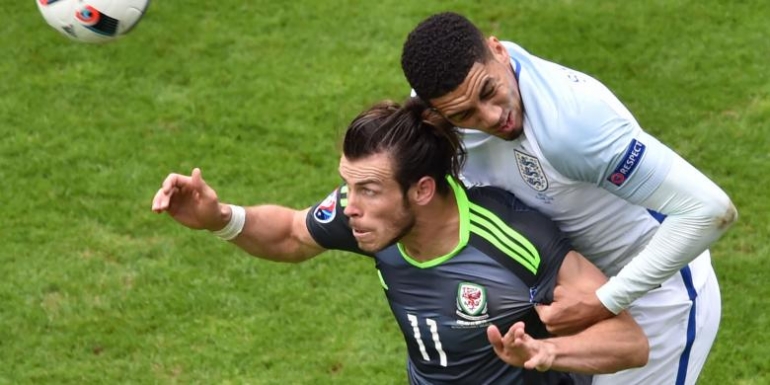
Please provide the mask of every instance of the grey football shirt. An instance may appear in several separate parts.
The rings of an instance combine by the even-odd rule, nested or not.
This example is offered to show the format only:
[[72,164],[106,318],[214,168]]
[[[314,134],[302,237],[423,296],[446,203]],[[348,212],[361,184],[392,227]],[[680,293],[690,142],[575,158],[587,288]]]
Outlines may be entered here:
[[392,311],[404,336],[408,351],[408,376],[411,384],[571,384],[571,377],[565,373],[529,371],[510,366],[497,357],[486,336],[486,326],[496,324],[504,334],[514,322],[525,320],[528,333],[536,338],[549,336],[533,308],[536,303],[550,303],[558,271],[565,256],[572,247],[551,220],[526,206],[504,190],[493,187],[477,187],[466,190],[450,179],[460,213],[460,242],[451,253],[425,262],[413,260],[398,243],[372,255],[359,249],[343,211],[347,201],[347,186],[343,185],[310,210],[306,221],[309,231],[317,243],[325,248],[349,251],[373,257],[378,274]]

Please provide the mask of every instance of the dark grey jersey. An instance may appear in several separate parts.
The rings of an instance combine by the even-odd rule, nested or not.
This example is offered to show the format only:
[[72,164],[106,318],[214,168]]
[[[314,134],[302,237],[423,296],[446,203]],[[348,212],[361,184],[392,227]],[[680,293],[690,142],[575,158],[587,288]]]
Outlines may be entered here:
[[408,349],[408,374],[411,384],[570,384],[572,379],[564,373],[528,371],[508,365],[496,356],[486,336],[486,326],[496,324],[504,334],[513,323],[524,320],[530,335],[542,338],[548,335],[534,310],[534,304],[551,302],[558,271],[565,256],[571,248],[567,240],[550,220],[516,200],[509,192],[493,187],[478,187],[467,190],[452,182],[460,213],[460,243],[451,253],[426,262],[420,262],[411,258],[400,244],[393,245],[373,255],[362,252],[357,246],[343,211],[346,204],[347,187],[343,185],[310,211],[307,218],[308,229],[317,243],[328,249],[345,250],[372,256],[382,285],[393,313],[403,333]]

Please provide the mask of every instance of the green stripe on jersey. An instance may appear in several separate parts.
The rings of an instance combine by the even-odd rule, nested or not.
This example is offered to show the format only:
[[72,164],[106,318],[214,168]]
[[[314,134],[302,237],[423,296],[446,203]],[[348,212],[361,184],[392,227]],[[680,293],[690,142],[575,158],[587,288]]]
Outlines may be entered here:
[[513,229],[493,213],[479,205],[471,203],[470,207],[471,231],[477,234],[485,239],[507,255],[519,263],[532,273],[536,275],[540,262],[540,258],[539,253],[532,243],[525,237]]
[[382,287],[386,290],[388,290],[389,289],[387,284],[385,282],[381,272],[378,268],[377,270],[377,273]]

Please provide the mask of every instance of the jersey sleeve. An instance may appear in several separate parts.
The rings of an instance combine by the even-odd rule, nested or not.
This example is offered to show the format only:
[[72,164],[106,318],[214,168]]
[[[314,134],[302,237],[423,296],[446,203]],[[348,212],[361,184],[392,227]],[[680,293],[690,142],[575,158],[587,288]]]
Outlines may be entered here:
[[570,86],[569,98],[559,106],[557,123],[536,133],[545,158],[564,176],[599,186],[622,198],[638,204],[647,198],[662,182],[670,167],[674,154],[672,150],[644,131],[633,116],[611,91],[593,78],[575,71],[568,73],[574,80]]
[[306,217],[306,223],[308,230],[315,242],[326,249],[348,251],[369,256],[369,254],[358,248],[356,240],[348,223],[348,219],[344,214],[344,207],[346,203],[347,189],[347,184],[342,184],[324,199],[311,207]]

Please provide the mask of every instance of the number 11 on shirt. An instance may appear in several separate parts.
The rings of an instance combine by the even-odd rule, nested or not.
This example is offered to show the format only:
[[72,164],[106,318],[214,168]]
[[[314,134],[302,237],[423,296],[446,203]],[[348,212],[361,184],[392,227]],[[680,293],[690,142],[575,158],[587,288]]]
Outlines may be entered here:
[[[438,332],[438,326],[435,320],[426,317],[425,323],[429,326],[435,348],[439,355],[440,364],[443,368],[447,366],[447,359],[446,354],[443,350],[442,344],[441,344]],[[430,357],[427,352],[425,345],[422,340],[418,324],[419,321],[416,315],[411,314],[407,314],[407,317],[412,327],[414,337],[419,347],[422,358],[426,361],[430,361]]]

